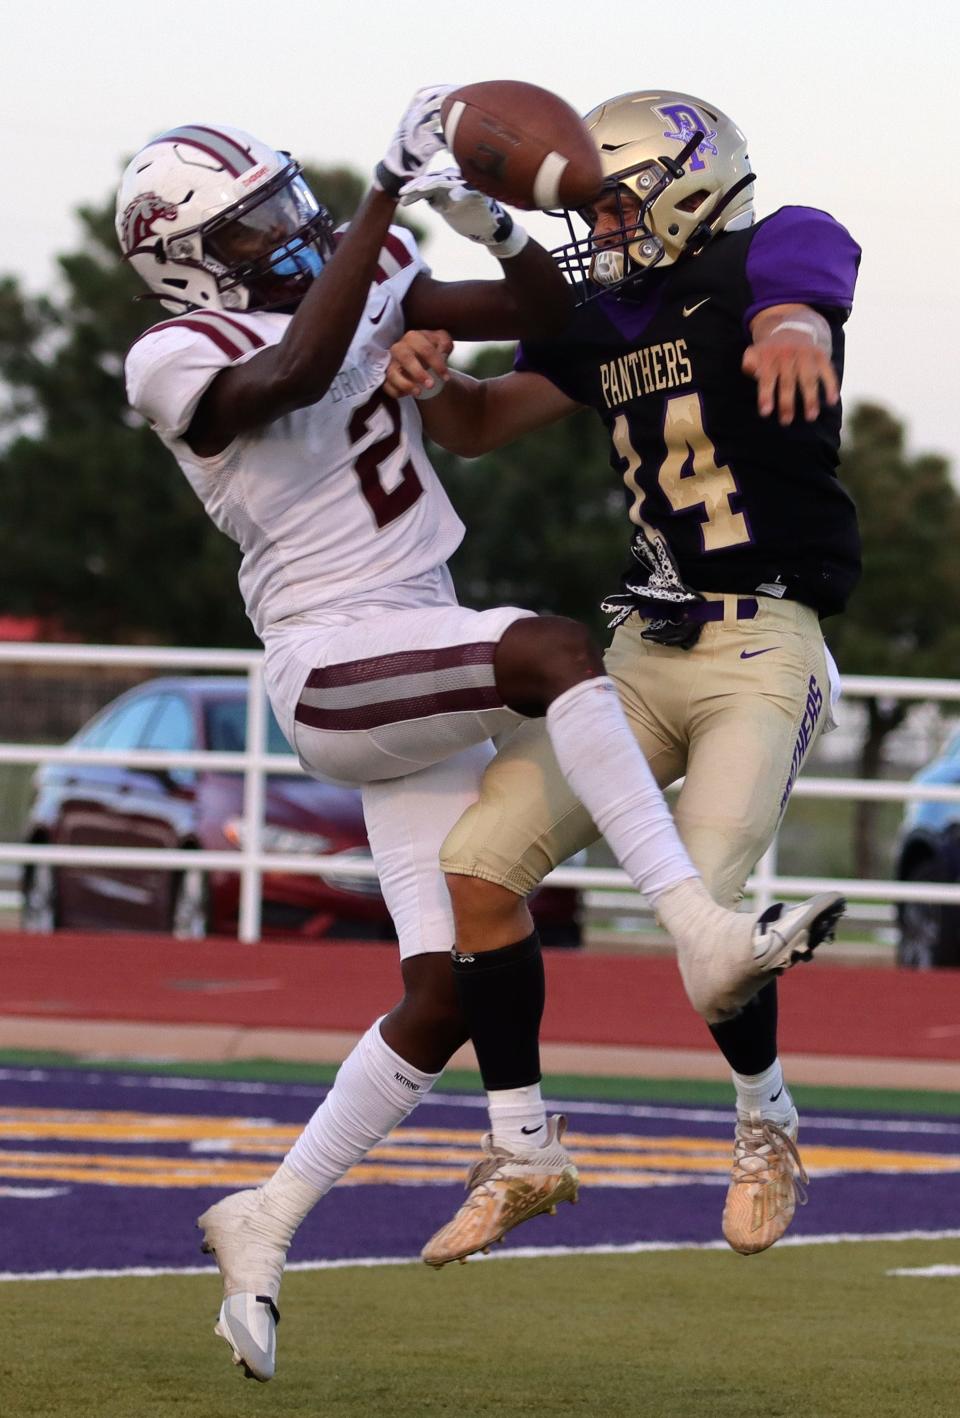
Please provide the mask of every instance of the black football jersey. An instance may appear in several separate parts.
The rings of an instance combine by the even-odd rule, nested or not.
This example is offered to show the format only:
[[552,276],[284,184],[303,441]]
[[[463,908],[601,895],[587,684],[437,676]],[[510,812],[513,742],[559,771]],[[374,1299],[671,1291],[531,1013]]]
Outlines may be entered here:
[[757,412],[757,383],[741,371],[741,359],[750,341],[749,321],[772,304],[803,303],[816,308],[831,324],[834,366],[842,377],[844,347],[843,326],[852,304],[860,251],[846,230],[824,211],[790,206],[744,230],[718,234],[701,253],[646,277],[634,290],[607,293],[578,308],[564,334],[549,341],[525,341],[518,350],[517,368],[541,373],[571,398],[596,410],[611,434],[611,464],[626,488],[628,516],[634,525],[667,542],[684,582],[699,591],[788,595],[827,615],[842,609],[860,574],[860,551],[855,505],[837,478],[841,409],[826,407],[808,424],[799,410],[789,427]]

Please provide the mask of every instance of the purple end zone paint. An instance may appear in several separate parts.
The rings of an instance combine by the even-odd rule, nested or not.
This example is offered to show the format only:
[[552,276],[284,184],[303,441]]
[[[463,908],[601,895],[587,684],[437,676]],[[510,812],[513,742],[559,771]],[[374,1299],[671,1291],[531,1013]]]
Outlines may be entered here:
[[[64,1194],[38,1200],[0,1194],[0,1269],[12,1273],[142,1266],[171,1267],[204,1265],[193,1220],[222,1190],[209,1187],[127,1187],[18,1178],[3,1167],[3,1155],[16,1152],[208,1159],[223,1154],[191,1153],[188,1142],[34,1139],[2,1134],[3,1109],[23,1108],[154,1113],[256,1119],[289,1124],[302,1123],[324,1094],[319,1086],[213,1083],[69,1070],[0,1070],[0,1187],[66,1188]],[[704,1242],[718,1239],[725,1181],[714,1173],[707,1180],[648,1187],[585,1186],[580,1206],[560,1208],[556,1218],[538,1218],[507,1238],[506,1246],[581,1246],[638,1242]],[[292,1261],[417,1254],[426,1237],[452,1214],[463,1194],[459,1184],[375,1185],[336,1187],[304,1223],[291,1248]],[[799,1235],[957,1229],[960,1225],[958,1169],[939,1174],[850,1172],[812,1178],[810,1206],[798,1211],[792,1232]],[[887,1119],[878,1115],[850,1114],[846,1127],[831,1116],[806,1113],[800,1142],[830,1147],[861,1148],[960,1158],[960,1119]],[[605,1104],[603,1113],[576,1112],[571,1115],[571,1132],[646,1138],[694,1137],[709,1142],[732,1137],[721,1110],[650,1105],[651,1116],[636,1107]],[[484,1109],[447,1097],[419,1108],[408,1125],[418,1129],[463,1129],[479,1137],[485,1123]]]

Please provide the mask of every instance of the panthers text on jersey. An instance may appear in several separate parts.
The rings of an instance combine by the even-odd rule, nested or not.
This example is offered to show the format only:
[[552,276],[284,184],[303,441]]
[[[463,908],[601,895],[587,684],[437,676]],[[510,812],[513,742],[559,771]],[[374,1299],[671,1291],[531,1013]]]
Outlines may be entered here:
[[860,251],[845,229],[825,212],[790,206],[746,229],[718,234],[699,255],[645,277],[636,290],[605,294],[579,307],[563,336],[549,342],[523,342],[516,368],[541,373],[572,399],[596,409],[611,435],[612,465],[626,487],[628,515],[635,526],[666,541],[684,581],[698,591],[787,595],[826,615],[842,609],[860,574],[860,552],[855,506],[837,478],[841,409],[826,407],[808,424],[800,413],[788,427],[757,412],[757,384],[740,369],[752,318],[770,305],[807,303],[828,319],[833,339],[833,363],[842,376],[843,326],[852,304]]
[[242,556],[239,582],[249,617],[260,637],[283,621],[328,609],[342,599],[409,579],[443,564],[461,542],[464,530],[424,452],[419,411],[414,400],[392,401],[381,386],[392,344],[403,332],[402,301],[416,275],[426,270],[410,232],[391,227],[365,309],[341,369],[320,401],[238,437],[214,458],[198,458],[183,438],[205,389],[222,369],[281,339],[292,316],[275,312],[192,311],[152,326],[131,348],[125,364],[130,405],[147,419],[174,456],[215,524],[240,545]]

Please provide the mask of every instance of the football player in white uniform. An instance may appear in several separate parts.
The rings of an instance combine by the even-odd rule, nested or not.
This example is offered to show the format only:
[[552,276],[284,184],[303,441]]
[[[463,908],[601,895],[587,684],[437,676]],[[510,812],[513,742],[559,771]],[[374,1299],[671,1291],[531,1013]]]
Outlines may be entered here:
[[[118,198],[117,231],[124,254],[173,316],[145,332],[126,358],[128,397],[172,452],[211,517],[242,549],[240,585],[251,620],[265,645],[267,689],[279,721],[307,772],[361,787],[371,847],[399,939],[404,993],[399,1005],[372,1026],[342,1066],[331,1092],[265,1187],[232,1195],[208,1209],[198,1222],[224,1276],[224,1297],[217,1328],[247,1372],[264,1381],[274,1374],[276,1307],[286,1250],[298,1223],[339,1177],[409,1113],[468,1035],[473,1035],[490,1101],[500,1181],[509,1190],[518,1177],[531,1200],[510,1224],[576,1195],[576,1172],[560,1140],[562,1119],[547,1122],[540,1093],[537,1035],[544,996],[537,937],[449,961],[454,935],[450,903],[438,862],[439,845],[476,793],[495,735],[506,734],[530,716],[544,716],[563,771],[638,887],[653,901],[690,962],[691,991],[701,1009],[719,1017],[824,938],[837,902],[816,901],[761,922],[717,908],[696,875],[587,632],[577,623],[509,607],[478,613],[458,607],[445,563],[464,532],[423,451],[418,405],[389,398],[381,388],[391,345],[407,326],[443,329],[465,339],[545,336],[568,318],[567,289],[552,260],[498,205],[474,193],[460,205],[458,230],[488,246],[501,265],[501,281],[444,284],[433,280],[408,232],[390,225],[402,190],[444,145],[438,117],[444,87],[416,94],[350,226],[337,234],[291,158],[230,127],[191,125],[169,131],[145,146],[127,168]],[[725,942],[723,960],[703,956],[702,940]]]

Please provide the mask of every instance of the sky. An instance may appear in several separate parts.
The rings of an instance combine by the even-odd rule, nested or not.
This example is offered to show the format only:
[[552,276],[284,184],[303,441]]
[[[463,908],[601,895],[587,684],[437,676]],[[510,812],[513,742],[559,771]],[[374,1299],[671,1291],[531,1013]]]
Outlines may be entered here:
[[[69,0],[0,0],[0,134],[3,165],[0,274],[16,274],[33,293],[56,283],[55,254],[75,248],[80,234],[72,213],[84,202],[100,203],[117,185],[124,159],[156,133],[183,123],[230,123],[319,165],[344,163],[366,173],[381,156],[413,90],[425,83],[520,78],[551,88],[583,112],[619,92],[663,86],[707,99],[731,116],[748,135],[760,216],[788,203],[823,207],[849,228],[864,251],[855,309],[848,327],[845,401],[879,400],[907,424],[910,451],[944,453],[960,478],[960,400],[956,387],[960,294],[951,243],[960,239],[960,166],[957,159],[955,66],[960,47],[960,8],[951,0],[807,0],[801,5],[773,0],[687,0],[673,5],[593,5],[575,0],[418,4],[416,0],[287,0],[275,7],[253,0],[168,1],[157,7],[100,0],[95,8]],[[496,276],[495,264],[428,214],[428,258],[440,279]],[[556,242],[556,225],[536,215],[527,225]]]

